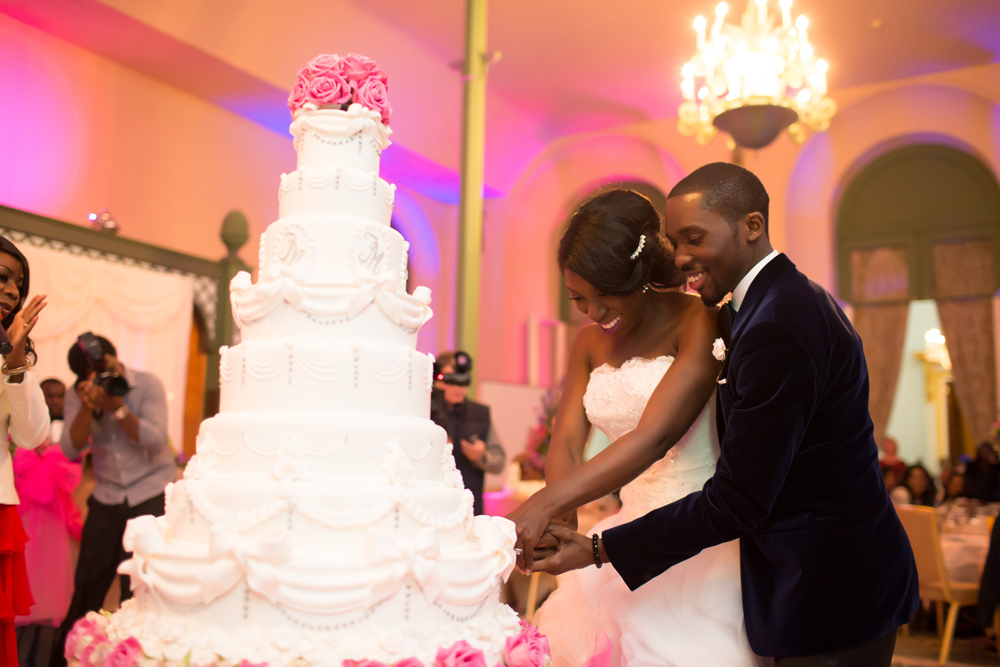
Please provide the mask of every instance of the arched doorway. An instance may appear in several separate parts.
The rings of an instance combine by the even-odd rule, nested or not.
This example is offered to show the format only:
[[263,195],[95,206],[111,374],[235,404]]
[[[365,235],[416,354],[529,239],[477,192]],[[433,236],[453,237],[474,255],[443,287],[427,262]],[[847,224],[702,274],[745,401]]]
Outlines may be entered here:
[[[1000,188],[993,173],[977,158],[952,146],[919,144],[896,149],[878,158],[859,171],[846,188],[837,213],[837,253],[840,293],[853,307],[855,325],[864,342],[871,383],[871,410],[878,442],[885,436],[901,369],[911,302],[932,301],[936,308],[951,356],[952,400],[972,443],[989,438],[996,415],[996,371],[994,347],[993,302],[1000,273]],[[953,460],[967,446],[960,443],[963,438],[953,432],[945,452],[938,446],[937,454]]]

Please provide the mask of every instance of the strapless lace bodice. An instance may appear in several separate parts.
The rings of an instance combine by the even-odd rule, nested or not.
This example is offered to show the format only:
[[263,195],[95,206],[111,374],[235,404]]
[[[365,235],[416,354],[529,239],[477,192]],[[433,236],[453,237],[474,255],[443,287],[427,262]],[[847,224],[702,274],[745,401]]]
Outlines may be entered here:
[[[622,515],[628,519],[640,516],[655,508],[667,504],[701,488],[714,473],[719,450],[715,421],[715,400],[713,396],[689,430],[668,453],[622,490]],[[584,406],[590,423],[605,433],[613,442],[636,427],[651,394],[673,361],[673,357],[662,356],[654,359],[634,358],[626,361],[619,369],[606,364],[592,370],[584,398]]]

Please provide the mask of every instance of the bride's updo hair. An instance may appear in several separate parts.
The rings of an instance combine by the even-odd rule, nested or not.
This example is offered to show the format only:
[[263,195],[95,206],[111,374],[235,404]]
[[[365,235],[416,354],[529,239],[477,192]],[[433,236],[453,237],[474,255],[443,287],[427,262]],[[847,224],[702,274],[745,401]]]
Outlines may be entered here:
[[[648,198],[634,191],[618,189],[600,194],[582,205],[574,215],[560,242],[558,250],[558,264],[561,272],[568,269],[580,276],[603,294],[621,296],[632,293],[648,284],[660,289],[677,287],[684,284],[684,276],[674,265],[673,257],[660,233],[661,217]],[[641,250],[632,258],[640,246],[641,236],[645,236]]]

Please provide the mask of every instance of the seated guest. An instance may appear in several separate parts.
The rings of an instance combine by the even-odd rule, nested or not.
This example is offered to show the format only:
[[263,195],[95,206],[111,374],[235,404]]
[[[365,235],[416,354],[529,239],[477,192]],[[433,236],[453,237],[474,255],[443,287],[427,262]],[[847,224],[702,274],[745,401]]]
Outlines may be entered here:
[[997,454],[991,442],[984,441],[979,444],[976,458],[966,466],[966,488],[968,497],[986,503],[1000,501],[1000,466]]
[[964,467],[959,467],[947,471],[942,474],[942,484],[943,494],[941,498],[940,504],[949,503],[958,498],[967,498],[966,479]]
[[907,470],[907,464],[898,457],[898,445],[894,438],[886,436],[882,446],[882,455],[879,461],[880,469],[884,470],[890,468],[894,469],[899,479],[903,479]]
[[897,505],[910,504],[910,494],[906,487],[901,485],[901,477],[894,467],[889,466],[882,468],[883,480],[893,505]]
[[910,494],[910,504],[934,507],[937,495],[937,491],[936,486],[931,476],[923,466],[919,463],[913,465],[908,468],[903,484]]

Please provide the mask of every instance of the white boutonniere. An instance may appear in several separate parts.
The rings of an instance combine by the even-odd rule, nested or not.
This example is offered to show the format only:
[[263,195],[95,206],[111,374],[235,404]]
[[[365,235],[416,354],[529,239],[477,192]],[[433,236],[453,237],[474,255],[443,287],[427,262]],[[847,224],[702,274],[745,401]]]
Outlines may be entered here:
[[727,349],[725,343],[720,336],[719,338],[715,339],[713,346],[712,353],[715,358],[720,361],[724,361],[726,357]]

